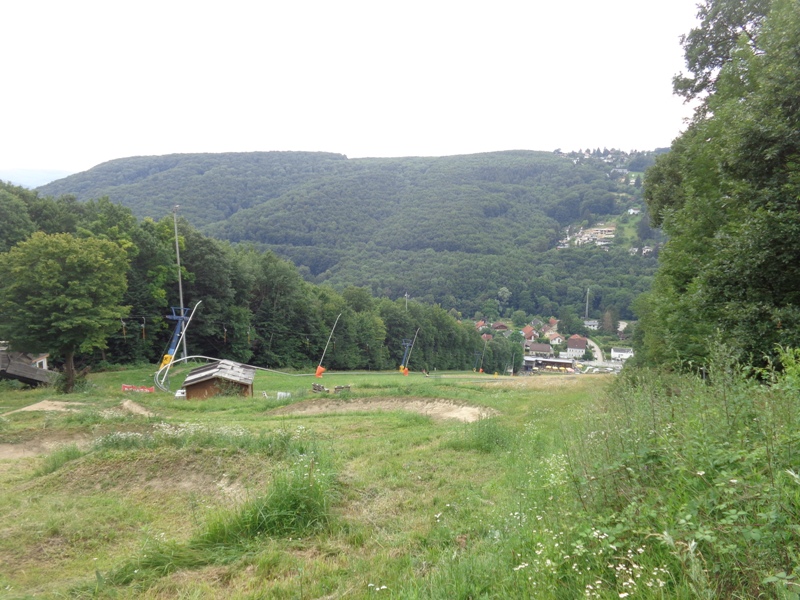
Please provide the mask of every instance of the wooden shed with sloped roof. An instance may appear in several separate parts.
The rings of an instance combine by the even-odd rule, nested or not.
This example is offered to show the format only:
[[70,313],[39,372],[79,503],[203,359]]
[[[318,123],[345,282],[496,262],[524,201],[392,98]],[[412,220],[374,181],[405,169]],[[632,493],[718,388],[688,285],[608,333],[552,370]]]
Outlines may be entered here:
[[192,370],[186,378],[183,385],[187,399],[203,399],[219,395],[230,395],[253,396],[253,383],[255,376],[255,368],[228,360],[220,360]]

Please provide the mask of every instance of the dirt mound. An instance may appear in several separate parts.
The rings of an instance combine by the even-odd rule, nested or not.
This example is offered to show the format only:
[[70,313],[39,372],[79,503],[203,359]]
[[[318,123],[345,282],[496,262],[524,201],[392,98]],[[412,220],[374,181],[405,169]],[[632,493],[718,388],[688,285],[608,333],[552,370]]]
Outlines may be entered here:
[[126,400],[122,403],[122,407],[131,413],[151,417],[155,414],[137,403],[130,400]]
[[344,400],[329,398],[317,398],[296,403],[269,411],[271,415],[291,414],[306,415],[318,415],[328,413],[375,411],[409,411],[429,416],[436,420],[454,419],[464,422],[471,422],[496,414],[494,410],[484,407],[460,404],[452,401],[440,399],[412,398],[385,398],[381,397]]

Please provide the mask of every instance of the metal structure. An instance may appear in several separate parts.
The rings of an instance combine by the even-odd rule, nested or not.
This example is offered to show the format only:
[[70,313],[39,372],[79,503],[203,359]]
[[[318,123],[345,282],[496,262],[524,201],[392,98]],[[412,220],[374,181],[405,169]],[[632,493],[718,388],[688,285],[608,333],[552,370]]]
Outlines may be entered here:
[[[176,339],[173,333],[173,338],[174,342],[171,342],[170,347],[173,352],[185,340],[185,336],[189,325],[198,307],[202,301],[197,301],[188,318],[184,316],[177,316],[181,319],[176,326],[176,332],[180,336]],[[163,391],[169,391],[168,383],[166,383],[170,366],[175,362],[174,355],[166,354],[159,369],[154,378],[156,386]]]
[[[177,212],[180,206],[181,205],[175,205],[173,209],[173,218],[175,239],[176,257],[178,279],[179,299],[181,315],[185,314],[184,303],[182,285],[181,266],[180,262],[179,243],[177,221]],[[184,357],[188,355],[185,338],[184,336],[183,341],[183,353]],[[179,321],[179,325],[183,326],[183,321]]]
[[400,370],[407,366],[407,362],[413,342],[411,339],[405,339],[405,337],[402,341],[402,345],[403,345],[405,349],[402,361],[401,360]]
[[474,351],[474,359],[475,357],[473,368],[474,371],[477,371],[479,365],[482,361],[483,353],[480,351],[475,350],[477,351]]
[[[174,359],[182,333],[185,329],[184,324],[189,318],[186,314],[189,309],[180,307],[171,307],[172,315],[167,315],[166,318],[177,322],[166,353],[162,359],[161,366],[162,367],[169,363]],[[184,356],[187,354],[184,349]]]

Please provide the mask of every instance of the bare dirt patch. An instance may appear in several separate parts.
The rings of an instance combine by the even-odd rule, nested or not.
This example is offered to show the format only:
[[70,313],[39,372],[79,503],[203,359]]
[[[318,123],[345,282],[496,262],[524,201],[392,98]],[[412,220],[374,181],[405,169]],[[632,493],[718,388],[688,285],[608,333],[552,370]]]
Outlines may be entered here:
[[376,411],[407,411],[429,416],[436,420],[454,419],[464,422],[472,422],[496,414],[495,410],[485,407],[461,404],[443,399],[409,398],[385,398],[381,397],[344,400],[325,398],[306,400],[270,411],[271,415],[291,414],[304,415],[319,415],[329,413]]
[[66,445],[75,444],[80,448],[87,448],[91,442],[91,438],[87,435],[80,434],[78,435],[45,437],[18,443],[6,443],[0,444],[0,460],[12,460],[37,457],[52,452],[58,448]]
[[53,411],[64,412],[73,410],[77,410],[84,405],[84,403],[76,402],[69,402],[46,400],[16,410],[5,413],[1,416],[4,416],[20,412],[33,411]]

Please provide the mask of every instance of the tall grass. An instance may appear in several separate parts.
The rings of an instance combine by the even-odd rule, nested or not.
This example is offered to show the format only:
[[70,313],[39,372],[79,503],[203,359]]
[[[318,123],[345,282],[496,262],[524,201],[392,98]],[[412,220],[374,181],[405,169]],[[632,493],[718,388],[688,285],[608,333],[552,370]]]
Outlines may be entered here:
[[515,444],[515,435],[513,431],[499,422],[497,418],[482,418],[477,421],[465,425],[460,434],[444,443],[444,447],[462,451],[470,450],[488,454],[495,451],[508,450]]
[[592,415],[593,426],[571,440],[567,448],[569,485],[578,503],[600,536],[613,536],[616,551],[635,549],[641,569],[661,569],[670,575],[661,579],[670,594],[686,594],[696,597],[756,597],[769,587],[775,595],[795,594],[800,588],[786,576],[797,570],[800,541],[800,482],[794,474],[800,462],[800,413],[797,409],[798,391],[790,384],[791,368],[784,375],[772,372],[773,386],[745,377],[738,365],[719,360],[711,370],[708,378],[637,371],[623,375]]
[[330,507],[333,496],[333,477],[315,457],[301,456],[290,470],[276,474],[266,495],[250,500],[232,514],[226,511],[215,515],[209,522],[204,532],[199,536],[198,541],[210,545],[227,545],[240,544],[261,536],[276,537],[303,536],[325,529],[329,524],[331,517]]
[[[562,429],[563,448],[554,451],[545,444],[536,422],[529,423],[510,453],[506,484],[514,492],[503,498],[489,524],[470,529],[471,548],[443,553],[428,579],[411,579],[395,595],[400,598],[486,597],[587,598],[798,598],[800,569],[800,354],[783,355],[784,371],[761,374],[770,386],[746,376],[737,365],[719,361],[706,377],[639,371],[626,372],[585,414],[582,427]],[[462,447],[486,448],[476,441]]]

